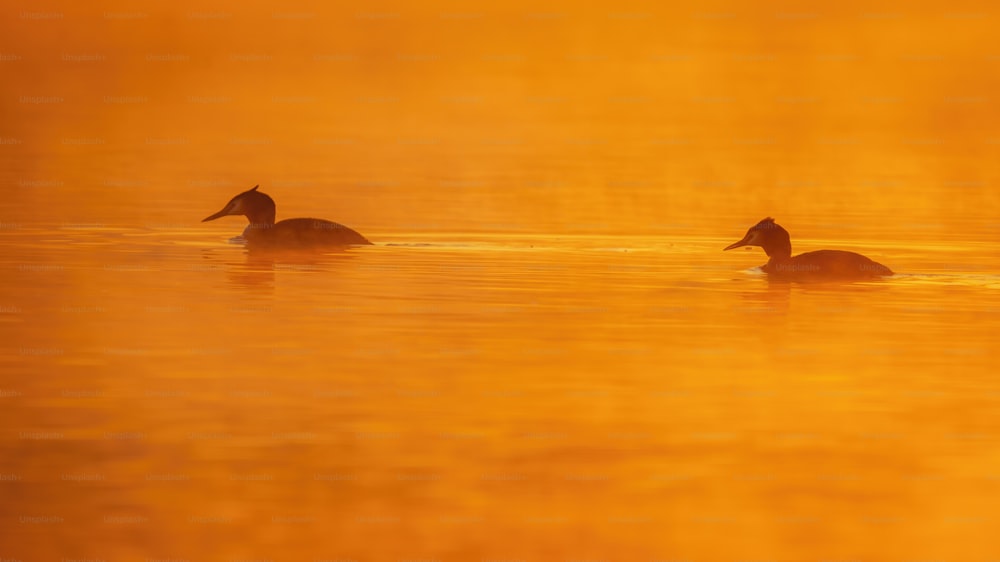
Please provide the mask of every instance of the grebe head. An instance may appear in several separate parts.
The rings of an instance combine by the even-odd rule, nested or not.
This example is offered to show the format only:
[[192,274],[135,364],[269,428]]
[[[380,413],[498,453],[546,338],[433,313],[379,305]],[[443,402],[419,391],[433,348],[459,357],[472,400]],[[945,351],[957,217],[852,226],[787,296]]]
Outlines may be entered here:
[[787,258],[791,256],[791,248],[790,237],[787,231],[775,222],[773,218],[767,217],[749,229],[743,239],[726,247],[723,251],[745,246],[761,246],[770,258]]
[[273,225],[275,221],[275,203],[269,196],[257,190],[259,185],[233,197],[222,210],[202,220],[204,223],[227,215],[245,215],[251,224]]

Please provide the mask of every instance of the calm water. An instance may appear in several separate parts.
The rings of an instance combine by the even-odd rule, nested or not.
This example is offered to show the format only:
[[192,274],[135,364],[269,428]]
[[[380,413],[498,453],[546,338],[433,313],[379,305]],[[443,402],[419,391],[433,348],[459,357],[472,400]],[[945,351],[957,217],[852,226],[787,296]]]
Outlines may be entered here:
[[[996,369],[1000,279],[970,250],[960,256],[970,271],[959,273],[941,268],[942,250],[884,245],[900,276],[882,282],[824,285],[773,284],[745,269],[761,256],[718,251],[730,238],[370,233],[381,244],[331,255],[258,257],[223,242],[218,228],[49,229],[5,234],[4,277],[3,440],[5,547],[12,557],[279,559],[452,559],[564,557],[612,559],[764,557],[784,553],[878,557],[893,553],[928,554],[908,541],[913,533],[934,539],[944,557],[958,544],[985,554],[998,480],[994,413],[1000,398]],[[883,537],[879,545],[858,546],[874,528]],[[23,517],[58,518],[32,524]]]
[[[1000,275],[995,252],[1000,239],[995,56],[979,47],[995,27],[986,10],[917,13],[907,6],[809,15],[781,6],[752,15],[735,3],[700,12],[670,7],[638,11],[508,8],[310,6],[297,13],[233,6],[210,10],[183,3],[162,12],[59,6],[60,18],[13,14],[0,50],[23,58],[2,60],[5,120],[0,125],[0,246],[0,560],[239,560],[989,560],[997,557]],[[257,182],[278,202],[278,218],[315,215],[355,227],[377,244],[328,254],[251,254],[226,240],[243,230],[242,218],[197,222]],[[832,248],[860,251],[898,272],[881,282],[776,284],[752,269],[766,260],[761,250],[720,251],[768,214],[791,231],[795,252]],[[98,26],[100,40],[78,35],[82,19]]]

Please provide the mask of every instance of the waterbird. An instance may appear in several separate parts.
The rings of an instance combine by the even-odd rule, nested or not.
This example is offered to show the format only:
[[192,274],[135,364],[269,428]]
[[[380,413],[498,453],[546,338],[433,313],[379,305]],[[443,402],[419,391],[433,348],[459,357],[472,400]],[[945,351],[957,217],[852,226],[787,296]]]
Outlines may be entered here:
[[355,245],[368,245],[372,243],[359,233],[349,227],[327,220],[311,218],[291,218],[275,223],[276,207],[274,200],[265,193],[258,191],[259,184],[251,189],[234,196],[222,210],[205,218],[202,222],[211,221],[224,216],[233,215],[245,215],[249,223],[242,235],[249,247],[282,249],[307,248]]
[[821,250],[803,253],[793,257],[791,253],[791,245],[789,233],[768,216],[749,229],[743,239],[726,247],[723,251],[745,246],[761,246],[770,260],[762,266],[761,270],[775,277],[791,279],[865,279],[893,275],[892,271],[887,267],[855,252],[836,250]]

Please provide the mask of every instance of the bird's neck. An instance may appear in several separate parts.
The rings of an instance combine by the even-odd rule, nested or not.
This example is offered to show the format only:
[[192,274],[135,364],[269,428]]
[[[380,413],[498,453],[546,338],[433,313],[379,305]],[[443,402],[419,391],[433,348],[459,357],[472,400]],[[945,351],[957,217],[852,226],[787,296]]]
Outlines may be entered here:
[[269,228],[275,224],[275,208],[273,207],[255,210],[246,214],[250,224],[250,228]]
[[763,247],[766,254],[770,259],[770,261],[783,261],[791,258],[791,247],[790,240],[784,240],[786,241],[773,242]]
[[768,230],[763,233],[763,239],[760,244],[764,251],[771,261],[783,261],[790,258],[792,249],[789,235],[787,231],[775,224]]

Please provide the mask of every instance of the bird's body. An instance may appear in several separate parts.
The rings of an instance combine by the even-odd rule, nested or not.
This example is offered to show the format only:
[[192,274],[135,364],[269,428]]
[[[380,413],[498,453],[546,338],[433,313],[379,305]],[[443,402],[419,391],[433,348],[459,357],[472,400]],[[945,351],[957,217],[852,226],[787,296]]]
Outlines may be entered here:
[[243,236],[248,245],[273,248],[290,247],[296,248],[346,245],[367,245],[372,244],[364,236],[350,228],[338,223],[322,219],[306,218],[293,218],[283,220],[271,225],[249,225],[244,231]]
[[894,274],[889,268],[855,252],[836,250],[819,250],[805,253],[785,259],[772,258],[761,267],[762,271],[774,276],[803,277],[813,276],[846,278],[853,277],[874,277]]
[[250,223],[243,232],[243,237],[250,248],[286,249],[301,249],[356,245],[371,245],[370,241],[354,230],[338,223],[322,219],[306,218],[293,218],[275,222],[276,205],[269,196],[257,190],[257,185],[251,190],[238,194],[219,212],[206,218],[202,222],[210,221],[228,215],[245,215]]
[[761,266],[761,270],[776,278],[795,280],[854,279],[875,278],[894,274],[889,268],[858,253],[839,250],[818,250],[792,256],[790,237],[787,231],[770,218],[766,218],[748,230],[743,239],[723,249],[726,250],[746,246],[762,246],[770,261]]

